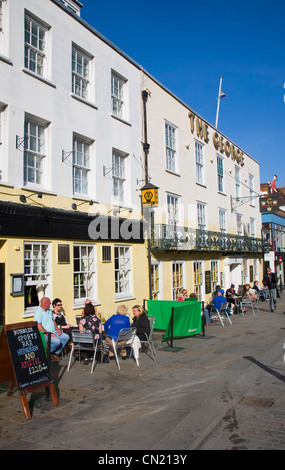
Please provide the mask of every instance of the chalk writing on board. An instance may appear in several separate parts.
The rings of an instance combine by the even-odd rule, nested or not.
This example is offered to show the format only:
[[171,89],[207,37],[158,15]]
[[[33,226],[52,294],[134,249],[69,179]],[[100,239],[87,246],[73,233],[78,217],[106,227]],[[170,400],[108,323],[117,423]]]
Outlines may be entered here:
[[23,389],[37,385],[49,381],[50,377],[48,363],[41,337],[36,325],[31,327],[15,329],[6,332],[11,354],[19,389]]

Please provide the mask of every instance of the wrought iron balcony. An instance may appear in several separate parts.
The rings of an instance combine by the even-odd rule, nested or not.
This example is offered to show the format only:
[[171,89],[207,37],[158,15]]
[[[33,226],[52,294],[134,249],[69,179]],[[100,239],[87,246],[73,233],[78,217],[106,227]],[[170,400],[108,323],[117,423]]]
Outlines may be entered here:
[[154,224],[151,230],[151,242],[150,244],[152,252],[173,250],[174,251],[199,251],[212,252],[235,253],[263,253],[266,249],[267,243],[260,238],[253,238],[249,236],[241,236],[219,232],[215,232],[204,230],[193,229],[185,227],[167,225],[165,224]]

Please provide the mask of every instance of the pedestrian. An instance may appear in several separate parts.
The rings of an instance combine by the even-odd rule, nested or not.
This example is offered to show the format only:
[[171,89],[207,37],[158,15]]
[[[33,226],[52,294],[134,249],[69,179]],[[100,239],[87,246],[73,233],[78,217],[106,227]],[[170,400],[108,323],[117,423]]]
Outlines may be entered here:
[[269,292],[269,300],[271,312],[275,310],[277,302],[277,278],[276,273],[272,272],[271,268],[267,268],[263,280],[263,284],[265,287]]

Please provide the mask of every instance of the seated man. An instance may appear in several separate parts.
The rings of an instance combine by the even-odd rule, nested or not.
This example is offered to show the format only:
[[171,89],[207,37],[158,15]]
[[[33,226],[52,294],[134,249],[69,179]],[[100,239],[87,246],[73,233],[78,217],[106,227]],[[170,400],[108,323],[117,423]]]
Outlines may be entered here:
[[236,294],[237,296],[235,289],[235,285],[233,284],[231,284],[230,288],[226,290],[226,298],[228,302],[230,308],[232,312],[237,313],[237,310],[235,300]]
[[221,288],[217,293],[217,296],[212,299],[212,306],[218,310],[220,310],[222,304],[226,303],[227,305],[227,300],[225,296],[224,297],[224,292]]
[[226,297],[228,302],[231,303],[235,303],[233,297],[236,296],[235,288],[234,284],[231,284],[230,288],[226,290]]
[[51,350],[50,352],[53,359],[59,360],[61,359],[59,355],[64,347],[68,342],[70,338],[67,334],[61,331],[56,324],[52,317],[52,313],[50,309],[51,302],[49,298],[43,297],[40,302],[40,305],[36,311],[34,317],[34,321],[38,321],[38,327],[39,331],[46,333],[51,333]]

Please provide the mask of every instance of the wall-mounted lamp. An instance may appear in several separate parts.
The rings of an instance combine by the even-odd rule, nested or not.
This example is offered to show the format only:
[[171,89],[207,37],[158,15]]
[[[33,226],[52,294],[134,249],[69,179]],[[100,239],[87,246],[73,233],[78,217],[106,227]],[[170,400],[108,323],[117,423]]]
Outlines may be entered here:
[[189,150],[190,146],[190,144],[185,144],[186,149]]
[[[79,204],[73,203],[72,204],[71,206],[73,210],[77,210],[78,207],[88,202],[89,201],[85,201]],[[89,203],[90,206],[94,205],[93,204],[93,200],[90,200]]]
[[37,197],[41,199],[42,197],[42,193],[40,192],[38,193],[33,193],[28,196],[22,195],[19,196],[19,198],[22,203],[26,203],[28,198],[33,197],[31,196],[37,195]]

